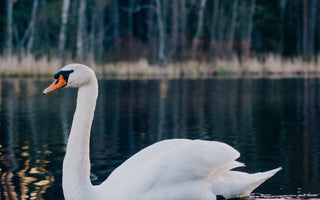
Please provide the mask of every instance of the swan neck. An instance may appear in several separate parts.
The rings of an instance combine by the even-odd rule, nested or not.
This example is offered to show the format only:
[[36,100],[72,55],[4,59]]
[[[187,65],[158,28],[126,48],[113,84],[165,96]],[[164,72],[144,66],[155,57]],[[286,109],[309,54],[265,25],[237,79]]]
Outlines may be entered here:
[[[87,85],[79,88],[78,93],[77,104],[68,141],[66,153],[63,164],[63,182],[64,194],[66,198],[69,197],[82,196],[87,196],[90,192],[92,185],[90,179],[90,135],[92,122],[94,114],[94,110],[96,105],[96,101],[98,93],[98,86],[96,80]],[[67,199],[73,199],[72,197]]]

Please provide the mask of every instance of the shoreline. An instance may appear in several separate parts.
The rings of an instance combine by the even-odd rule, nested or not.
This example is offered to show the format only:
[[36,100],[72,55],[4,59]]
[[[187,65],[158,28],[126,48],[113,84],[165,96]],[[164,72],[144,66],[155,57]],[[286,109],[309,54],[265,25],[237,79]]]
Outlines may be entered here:
[[[149,64],[146,59],[142,59],[132,62],[121,62],[102,64],[97,64],[92,62],[84,63],[92,68],[100,79],[176,79],[187,78],[191,79],[196,78],[243,78],[283,78],[306,77],[320,77],[320,64],[314,61],[306,62],[299,58],[285,59],[276,55],[268,55],[262,59],[252,58],[246,59],[240,62],[238,58],[234,58],[229,60],[223,59],[219,59],[209,62],[189,61],[175,62],[171,62],[164,66],[160,67],[155,65]],[[24,77],[50,77],[62,67],[58,58],[53,58],[49,59],[44,57],[37,59],[31,56],[25,56],[20,59],[15,56],[7,58],[0,57],[0,77],[4,78],[11,77],[21,78]],[[74,61],[67,61],[68,64]]]

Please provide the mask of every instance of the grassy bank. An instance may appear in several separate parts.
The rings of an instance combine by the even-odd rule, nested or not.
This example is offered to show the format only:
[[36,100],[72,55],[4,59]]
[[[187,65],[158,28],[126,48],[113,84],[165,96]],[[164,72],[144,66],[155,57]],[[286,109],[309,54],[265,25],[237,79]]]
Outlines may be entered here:
[[[92,63],[83,63],[92,67],[96,72],[99,77],[110,78],[180,78],[203,78],[215,76],[286,76],[309,75],[320,75],[320,63],[314,61],[306,62],[299,58],[285,59],[276,55],[269,55],[260,59],[252,58],[240,61],[237,57],[230,60],[222,59],[217,59],[211,62],[199,62],[195,61],[173,62],[169,63],[165,66],[161,67],[151,65],[144,59],[134,62],[121,62],[99,65]],[[18,57],[0,58],[0,75],[3,77],[29,77],[50,76],[61,68],[60,60],[55,58],[51,59],[43,58],[37,60],[30,56],[26,56],[19,59]],[[72,61],[68,61],[68,63],[72,63]]]

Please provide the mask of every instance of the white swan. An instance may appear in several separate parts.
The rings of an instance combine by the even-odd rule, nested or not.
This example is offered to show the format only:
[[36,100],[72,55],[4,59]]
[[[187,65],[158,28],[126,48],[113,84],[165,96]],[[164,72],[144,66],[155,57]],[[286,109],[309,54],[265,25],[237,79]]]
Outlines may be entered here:
[[228,145],[220,142],[197,140],[179,139],[165,140],[154,144],[142,150],[134,155],[118,167],[112,173],[102,184],[95,186],[91,185],[90,176],[89,141],[91,128],[98,91],[98,86],[96,77],[94,73],[89,67],[79,64],[70,64],[61,69],[58,73],[54,75],[55,82],[43,91],[43,95],[62,87],[75,87],[79,88],[78,93],[77,103],[63,164],[63,191],[66,200],[86,200],[90,199],[95,200],[214,200],[218,197],[233,198],[247,196],[264,181],[272,176],[282,168],[279,168],[269,171],[261,173],[250,174],[231,170],[244,164],[235,161],[240,155],[240,153]]

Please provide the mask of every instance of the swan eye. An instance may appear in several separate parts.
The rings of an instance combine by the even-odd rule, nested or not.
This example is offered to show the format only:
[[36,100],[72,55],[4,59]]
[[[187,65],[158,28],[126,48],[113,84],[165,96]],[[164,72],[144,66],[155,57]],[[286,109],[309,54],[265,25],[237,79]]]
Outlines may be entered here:
[[60,75],[62,75],[65,81],[68,82],[69,75],[73,72],[75,71],[73,70],[69,70],[65,71],[60,71],[55,74],[54,73],[54,77],[53,75],[54,79],[59,79]]

